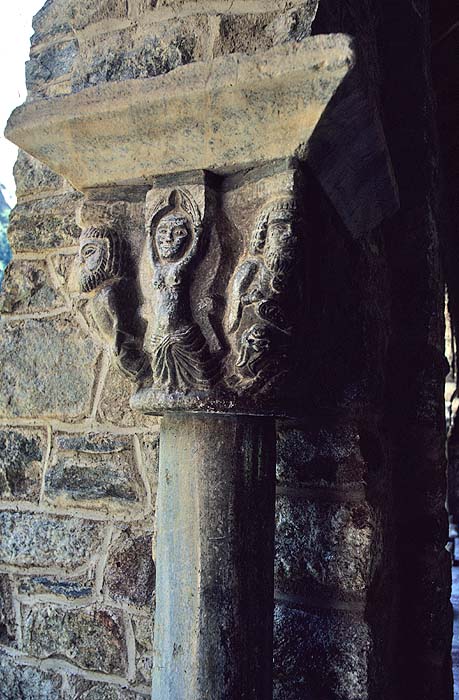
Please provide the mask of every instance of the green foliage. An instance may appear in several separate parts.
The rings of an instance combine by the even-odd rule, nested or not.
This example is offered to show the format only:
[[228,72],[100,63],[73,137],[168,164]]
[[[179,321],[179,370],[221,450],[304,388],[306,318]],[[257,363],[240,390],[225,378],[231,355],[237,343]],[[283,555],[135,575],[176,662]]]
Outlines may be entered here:
[[0,286],[3,279],[4,270],[11,258],[11,252],[7,237],[8,220],[9,218],[10,208],[6,202],[0,188]]

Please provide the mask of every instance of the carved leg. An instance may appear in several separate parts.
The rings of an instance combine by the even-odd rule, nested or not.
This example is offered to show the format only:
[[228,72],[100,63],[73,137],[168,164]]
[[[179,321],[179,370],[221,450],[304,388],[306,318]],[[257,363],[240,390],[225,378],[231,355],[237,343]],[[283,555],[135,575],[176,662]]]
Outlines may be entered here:
[[157,611],[155,623],[153,685],[152,697],[156,700],[272,700],[272,648],[275,467],[275,426],[272,418],[235,417],[183,414],[166,414],[162,421],[160,455],[160,479],[157,508]]

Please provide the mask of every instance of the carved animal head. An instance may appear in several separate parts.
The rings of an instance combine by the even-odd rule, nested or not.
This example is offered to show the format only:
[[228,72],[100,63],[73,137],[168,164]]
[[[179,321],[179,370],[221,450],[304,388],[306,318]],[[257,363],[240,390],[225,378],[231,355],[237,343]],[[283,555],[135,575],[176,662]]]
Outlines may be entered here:
[[109,280],[118,278],[122,275],[123,255],[122,241],[117,231],[111,228],[95,228],[91,227],[83,230],[80,236],[79,261],[80,273],[80,287],[82,292],[89,292],[95,290],[103,283]]
[[176,263],[186,258],[194,250],[201,231],[201,219],[197,206],[189,194],[182,190],[177,189],[172,192],[169,198],[168,205],[160,207],[154,215],[151,224],[151,237],[150,242],[153,259],[163,263]]

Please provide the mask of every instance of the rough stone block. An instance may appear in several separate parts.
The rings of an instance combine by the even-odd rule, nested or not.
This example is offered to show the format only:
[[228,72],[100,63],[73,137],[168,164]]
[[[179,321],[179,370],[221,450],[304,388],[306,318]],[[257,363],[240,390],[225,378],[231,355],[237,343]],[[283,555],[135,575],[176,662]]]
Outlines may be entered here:
[[18,594],[24,596],[32,596],[39,595],[54,596],[59,599],[64,599],[73,601],[87,598],[93,594],[94,578],[94,569],[77,578],[49,576],[33,576],[20,578],[18,582]]
[[80,566],[90,565],[92,559],[98,552],[103,539],[104,529],[100,523],[78,519],[39,514],[3,511],[0,515],[0,563],[20,567],[60,568],[71,571]]
[[222,16],[220,20],[219,36],[214,46],[214,57],[237,52],[250,53],[256,50],[260,51],[271,48],[273,44],[272,37],[266,28],[276,19],[276,13],[269,13],[245,14],[238,15],[230,14]]
[[85,337],[73,321],[66,318],[8,322],[4,319],[0,320],[0,365],[2,369],[2,381],[0,385],[0,417],[32,417],[45,416],[69,419],[86,416],[90,413],[91,395],[94,378],[95,365],[99,352],[91,338]]
[[23,499],[29,501],[39,501],[43,463],[46,452],[47,435],[45,431],[22,428],[20,429],[0,429],[0,500]]
[[71,609],[49,604],[45,605],[35,605],[31,608],[23,607],[23,651],[40,659],[55,657],[62,658],[82,668],[107,673],[125,674],[127,664],[124,627],[120,613],[110,610],[83,608]]
[[138,535],[127,529],[120,534],[119,538],[115,541],[110,550],[105,572],[104,583],[109,594],[114,600],[140,606],[152,606],[154,602],[155,578],[155,567],[152,557],[152,548],[151,535],[142,534]]
[[145,695],[141,695],[125,687],[101,682],[89,681],[72,675],[70,682],[71,688],[68,700],[145,700]]
[[204,59],[204,43],[208,40],[209,32],[207,15],[195,15],[182,20],[176,18],[163,22],[156,22],[141,29],[124,28],[110,33],[93,35],[87,38],[82,47],[72,80],[72,92],[105,82],[122,81],[134,78],[150,78],[167,73],[178,67]]
[[54,458],[45,475],[45,496],[47,500],[62,506],[74,504],[95,509],[102,508],[112,510],[126,509],[130,511],[144,506],[146,495],[136,463],[132,439],[128,437],[113,437],[108,434],[87,433],[74,435],[58,435],[55,440]]
[[100,0],[96,3],[91,0],[52,0],[52,2],[47,2],[44,6],[35,16],[33,20],[33,27],[35,32],[32,38],[32,46],[53,38],[60,34],[66,34],[76,30],[81,30],[90,24],[106,19],[111,20],[126,17],[128,5],[125,0]]
[[61,700],[61,689],[62,681],[60,676],[55,673],[42,671],[32,667],[20,665],[13,659],[0,651],[0,700]]
[[354,426],[343,424],[320,425],[316,428],[282,428],[278,431],[277,446],[277,479],[280,484],[295,486],[300,485],[326,487],[361,485],[366,475],[366,465],[361,452],[359,433]]
[[276,536],[276,562],[275,566],[276,586],[279,591],[305,596],[338,596],[342,598],[357,598],[365,593],[370,582],[374,558],[378,554],[376,539],[376,524],[371,510],[366,503],[351,504],[319,503],[284,496],[278,498],[276,512],[277,529]]
[[26,64],[26,83],[28,91],[30,95],[36,95],[45,94],[47,84],[62,78],[62,77],[71,72],[78,54],[78,41],[73,36],[68,39],[47,45],[39,50],[32,53],[30,59]]
[[158,425],[158,418],[142,415],[131,409],[129,404],[133,388],[132,383],[119,372],[112,362],[111,363],[105,382],[98,408],[98,417],[101,422],[123,427],[127,427],[144,426],[154,428]]
[[16,186],[16,194],[19,200],[24,195],[29,196],[33,194],[37,194],[50,191],[54,191],[62,189],[64,182],[63,178],[43,164],[24,151],[20,149],[18,155],[14,168],[14,175]]
[[144,466],[150,483],[150,486],[153,497],[157,490],[159,475],[159,432],[144,433],[140,438],[141,449]]
[[133,620],[133,625],[134,635],[136,642],[136,658],[137,682],[150,686],[151,681],[153,658],[153,629],[154,623],[153,616],[142,618],[136,616]]
[[0,297],[0,314],[31,314],[49,311],[63,306],[65,302],[61,295],[57,293],[52,284],[47,266],[45,261],[13,261],[6,269]]
[[72,245],[76,245],[80,232],[75,222],[75,210],[81,197],[80,193],[71,192],[49,197],[25,203],[19,202],[15,208],[11,211],[8,230],[8,239],[13,250],[18,251],[31,251]]
[[274,622],[275,626],[274,675],[274,700],[365,700],[369,699],[368,667],[371,642],[369,631],[365,623],[348,614],[334,611],[308,612],[291,609],[283,605],[277,605],[275,609]]
[[8,646],[16,646],[16,621],[13,607],[12,590],[11,583],[8,575],[0,575],[0,644]]

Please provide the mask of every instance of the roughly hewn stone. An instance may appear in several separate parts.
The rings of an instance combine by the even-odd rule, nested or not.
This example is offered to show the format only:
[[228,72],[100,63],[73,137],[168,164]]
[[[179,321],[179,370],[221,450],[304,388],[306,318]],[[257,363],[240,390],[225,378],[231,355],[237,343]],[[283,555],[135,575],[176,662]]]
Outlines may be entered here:
[[[284,605],[278,604],[275,609],[274,622],[275,628],[274,675],[274,700],[326,700],[369,700],[368,664],[371,647],[371,639],[367,625],[350,614],[333,611],[307,612],[291,609]],[[304,659],[308,659],[307,666]]]
[[84,88],[107,82],[128,80],[135,78],[150,78],[170,72],[176,68],[202,59],[204,55],[203,41],[207,41],[209,35],[208,18],[204,15],[197,15],[181,20],[176,18],[172,20],[139,27],[122,28],[107,34],[99,34],[91,36],[83,43],[78,62],[72,80],[72,92],[78,91]]
[[102,525],[91,521],[40,514],[3,511],[0,515],[0,563],[20,567],[30,566],[43,568],[56,567],[71,571],[77,567],[90,564],[91,560],[98,551],[102,541],[104,530]]
[[16,646],[16,621],[13,607],[12,590],[11,583],[8,575],[0,575],[0,644],[10,646]]
[[74,245],[80,232],[75,222],[75,209],[82,196],[78,193],[70,192],[63,194],[36,200],[28,203],[19,202],[10,214],[8,233],[8,239],[13,250],[18,251],[30,251],[65,246]]
[[117,601],[129,603],[139,606],[151,606],[154,602],[155,574],[155,568],[152,557],[152,548],[151,535],[137,535],[129,530],[123,532],[111,547],[105,571],[104,583],[111,598]]
[[58,674],[51,672],[45,672],[29,666],[19,665],[16,660],[8,656],[0,651],[0,700],[62,700],[61,691],[62,680]]
[[26,64],[26,83],[29,93],[37,95],[45,95],[48,83],[60,79],[67,74],[71,72],[73,66],[78,55],[78,42],[72,35],[70,38],[47,45],[40,49],[33,52],[30,59]]
[[277,478],[280,484],[327,487],[346,486],[358,486],[363,484],[366,473],[366,465],[361,452],[360,437],[354,426],[345,424],[327,425],[323,424],[316,428],[296,428],[280,427],[277,438]]
[[75,503],[81,506],[96,509],[102,508],[113,510],[123,508],[131,511],[144,505],[146,495],[135,460],[132,438],[115,438],[107,434],[59,435],[56,439],[56,447],[53,460],[47,470],[45,477],[45,497],[54,503],[63,506]]
[[71,609],[49,604],[45,605],[35,605],[31,608],[23,607],[23,648],[25,652],[41,659],[53,657],[63,658],[82,668],[108,673],[125,674],[127,664],[124,627],[121,616],[118,612],[111,610],[84,608]]
[[365,502],[352,504],[320,503],[284,496],[277,499],[276,518],[277,522],[276,543],[276,587],[282,592],[302,595],[306,597],[320,595],[349,598],[362,596],[367,589],[371,579],[377,527],[371,510]]
[[149,480],[153,497],[157,490],[159,474],[159,432],[152,432],[143,434],[140,438],[140,442],[144,466]]
[[99,352],[90,337],[85,337],[73,321],[67,318],[9,322],[0,319],[0,366],[2,366],[2,382],[0,386],[0,417],[21,417],[50,416],[70,419],[89,414],[95,365]]
[[129,404],[132,393],[132,383],[117,370],[113,362],[111,362],[98,407],[98,418],[103,423],[124,427],[144,426],[156,428],[158,419],[155,417],[143,416],[131,409]]
[[49,311],[64,305],[64,300],[56,291],[52,284],[47,266],[45,261],[13,261],[6,269],[0,297],[0,313],[7,314],[31,314]]
[[145,700],[145,695],[140,695],[134,691],[130,690],[126,687],[100,682],[89,681],[75,676],[70,678],[71,688],[69,696],[67,700]]
[[153,629],[154,621],[153,616],[143,618],[134,617],[132,621],[133,625],[134,635],[136,642],[136,659],[137,679],[139,683],[150,685],[151,679],[153,656]]
[[79,600],[91,596],[93,592],[94,576],[94,569],[75,579],[52,576],[34,576],[20,578],[18,584],[18,593],[25,596],[44,595],[51,595],[68,600]]
[[32,38],[32,46],[53,38],[59,34],[66,34],[84,28],[88,25],[106,19],[119,19],[127,16],[128,4],[123,0],[100,0],[96,3],[91,0],[54,0],[46,3],[33,19],[33,27],[35,32]]
[[24,196],[28,196],[45,192],[53,192],[62,189],[64,182],[62,177],[34,158],[24,151],[19,149],[18,156],[14,168],[14,175],[16,187],[16,194],[19,199]]
[[22,428],[20,429],[6,429],[0,430],[0,500],[23,499],[29,501],[39,501],[43,463],[46,452],[46,445],[47,437],[45,431]]
[[[269,13],[245,14],[238,15],[230,14],[220,17],[219,36],[214,46],[214,55],[217,56],[238,52],[248,53],[252,51],[255,43],[255,47],[257,51],[266,50],[273,46],[272,36],[265,30],[276,19],[276,13]],[[254,41],[254,36],[258,37],[256,43]]]

